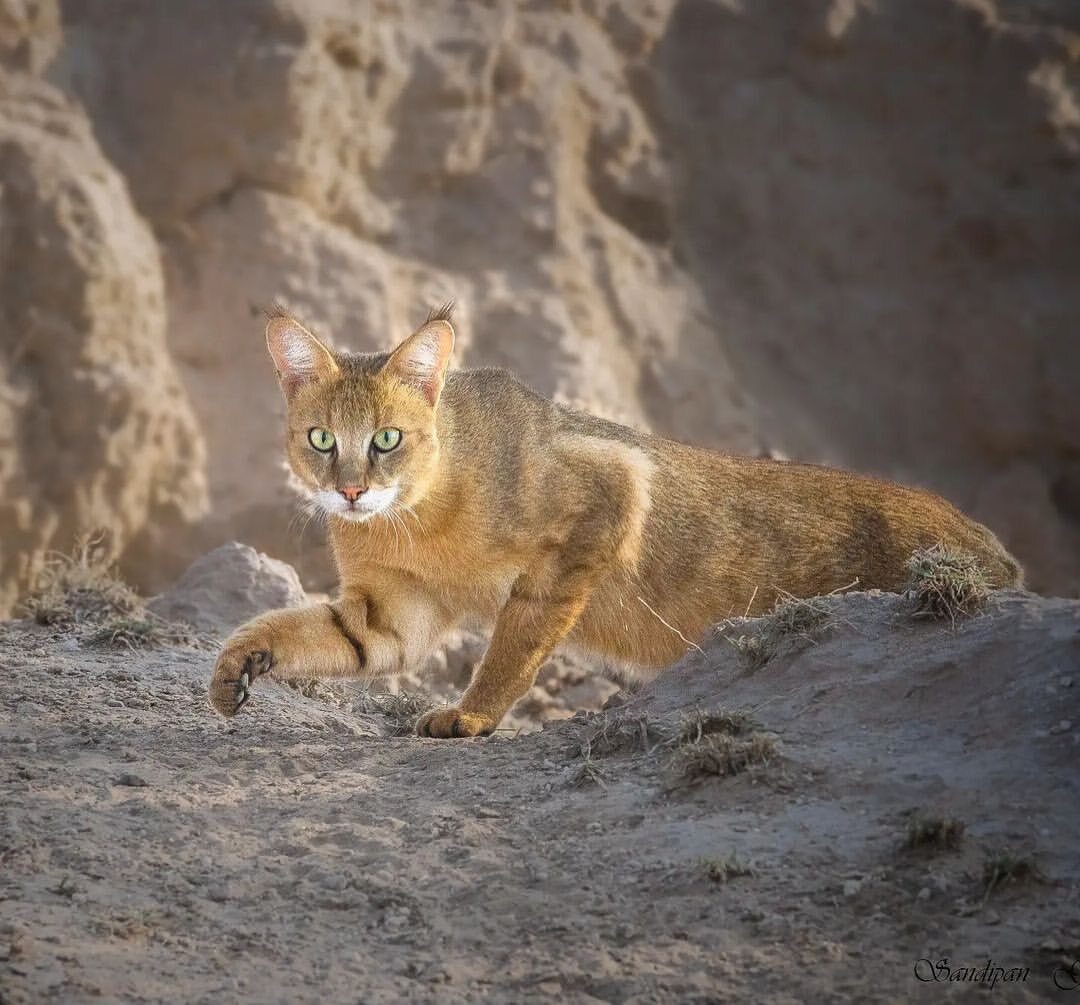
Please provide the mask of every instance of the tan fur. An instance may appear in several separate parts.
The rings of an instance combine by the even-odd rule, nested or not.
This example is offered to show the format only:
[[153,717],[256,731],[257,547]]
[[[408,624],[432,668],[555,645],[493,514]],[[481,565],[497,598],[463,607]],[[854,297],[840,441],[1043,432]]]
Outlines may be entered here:
[[[419,666],[447,629],[468,618],[493,624],[490,646],[459,706],[430,713],[419,722],[420,734],[443,737],[488,733],[531,684],[552,648],[566,640],[619,664],[656,669],[674,661],[717,620],[735,614],[765,612],[782,591],[798,596],[819,595],[858,582],[862,588],[901,589],[910,552],[937,542],[976,554],[996,586],[1020,585],[1021,569],[989,531],[931,493],[823,467],[722,455],[645,434],[553,404],[500,370],[445,371],[454,335],[445,315],[434,317],[391,355],[333,355],[291,318],[276,315],[268,325],[268,339],[289,404],[288,454],[295,473],[313,491],[356,485],[377,491],[397,484],[400,494],[391,511],[360,523],[331,515],[328,526],[342,584],[334,605],[270,613],[242,627],[225,646],[210,686],[213,705],[229,716],[246,701],[251,681],[270,668],[280,677],[388,675]],[[402,445],[385,458],[360,449],[375,430],[388,426],[403,430]],[[306,439],[312,425],[332,430],[341,446],[336,458],[317,455]]]

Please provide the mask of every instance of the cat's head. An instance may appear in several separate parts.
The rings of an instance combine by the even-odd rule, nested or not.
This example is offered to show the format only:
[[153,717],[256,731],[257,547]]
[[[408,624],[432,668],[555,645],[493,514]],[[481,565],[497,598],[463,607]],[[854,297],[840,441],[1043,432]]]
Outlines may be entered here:
[[287,450],[290,466],[317,506],[330,515],[357,522],[391,514],[395,508],[416,505],[432,484],[440,457],[435,414],[455,340],[446,310],[434,316],[391,353],[351,354],[333,352],[291,316],[280,312],[270,317],[265,334],[287,404]]

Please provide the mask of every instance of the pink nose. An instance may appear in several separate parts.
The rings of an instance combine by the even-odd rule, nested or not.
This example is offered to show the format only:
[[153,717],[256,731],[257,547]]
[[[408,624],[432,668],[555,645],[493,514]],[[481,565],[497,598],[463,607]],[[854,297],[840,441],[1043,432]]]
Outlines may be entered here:
[[357,501],[365,490],[357,486],[347,486],[339,489],[340,494],[349,502],[353,503]]

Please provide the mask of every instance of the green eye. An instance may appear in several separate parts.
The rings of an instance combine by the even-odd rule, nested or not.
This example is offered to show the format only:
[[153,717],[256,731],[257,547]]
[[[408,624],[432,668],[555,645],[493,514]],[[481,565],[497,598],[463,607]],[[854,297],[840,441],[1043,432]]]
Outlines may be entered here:
[[373,444],[378,451],[383,452],[389,452],[396,448],[400,443],[402,438],[402,434],[400,430],[393,428],[385,428],[376,432],[373,439]]
[[335,437],[331,432],[322,428],[316,427],[309,430],[308,437],[310,444],[317,450],[324,453],[330,452],[335,447]]

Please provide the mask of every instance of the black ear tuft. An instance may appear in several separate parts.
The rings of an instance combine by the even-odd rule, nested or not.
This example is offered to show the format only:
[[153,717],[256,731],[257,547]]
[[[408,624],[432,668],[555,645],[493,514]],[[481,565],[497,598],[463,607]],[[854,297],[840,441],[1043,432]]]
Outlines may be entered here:
[[426,323],[392,352],[384,365],[384,370],[422,391],[432,406],[437,404],[446,376],[446,370],[454,347],[455,337],[452,325],[444,318],[437,318]]
[[430,310],[424,323],[425,324],[438,320],[450,322],[452,319],[452,314],[455,304],[453,299],[446,301],[441,307]]

